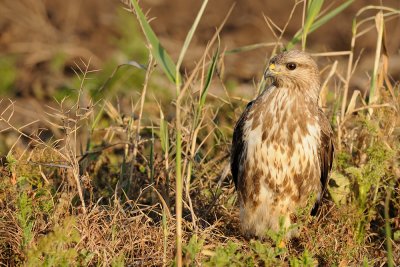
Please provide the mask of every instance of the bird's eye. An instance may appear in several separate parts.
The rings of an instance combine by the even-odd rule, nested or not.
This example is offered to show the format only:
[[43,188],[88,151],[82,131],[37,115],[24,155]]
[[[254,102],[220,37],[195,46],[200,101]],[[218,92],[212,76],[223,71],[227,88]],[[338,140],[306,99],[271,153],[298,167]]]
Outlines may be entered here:
[[287,62],[286,67],[288,70],[292,70],[296,69],[297,66],[296,63],[294,63],[290,62],[292,63],[288,63]]

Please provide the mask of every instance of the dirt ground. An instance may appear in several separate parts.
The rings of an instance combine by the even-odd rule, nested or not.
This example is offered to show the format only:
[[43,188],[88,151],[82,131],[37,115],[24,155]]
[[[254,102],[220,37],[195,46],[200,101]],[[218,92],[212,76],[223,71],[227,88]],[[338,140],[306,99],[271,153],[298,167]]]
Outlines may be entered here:
[[[103,61],[116,55],[117,48],[113,39],[121,38],[121,28],[117,27],[118,21],[117,15],[124,7],[121,2],[114,0],[99,1],[95,0],[81,1],[77,0],[65,1],[43,0],[39,1],[23,1],[4,0],[0,5],[0,56],[13,56],[17,67],[17,78],[12,91],[13,95],[34,96],[49,94],[62,85],[64,76],[53,73],[48,63],[62,51],[66,56],[65,73],[70,74],[70,68],[77,59],[90,60],[93,67],[101,70]],[[185,59],[185,66],[190,68],[203,52],[206,45],[227,13],[231,6],[235,4],[233,11],[221,33],[221,48],[228,50],[248,45],[275,42],[275,38],[265,21],[265,17],[269,17],[278,27],[283,28],[288,20],[295,1],[264,1],[260,0],[246,1],[220,0],[222,1],[210,1]],[[172,54],[173,58],[177,58],[184,39],[197,13],[202,1],[171,0],[148,0],[140,2],[148,17],[154,18],[151,24],[167,50]],[[383,4],[389,7],[400,8],[400,2],[396,0],[378,1],[371,0],[365,1],[357,0],[338,16],[311,35],[308,40],[308,47],[310,52],[342,51],[350,49],[352,19],[362,6]],[[273,47],[264,47],[250,51],[226,56],[225,67],[226,78],[242,82],[250,82],[261,74],[266,61]],[[376,35],[375,30],[356,41],[357,53],[363,49],[360,67],[368,66],[374,56]],[[283,42],[287,42],[301,26],[302,7],[300,3],[295,10],[283,38]],[[390,56],[397,59],[400,46],[400,34],[391,34],[387,45]],[[387,23],[387,32],[394,33],[400,26],[400,19],[397,18]],[[392,75],[399,77],[400,67],[393,62]],[[337,6],[343,1],[329,1],[329,5]],[[362,17],[371,16],[372,13],[365,12]],[[44,88],[44,92],[37,92]]]
[[[190,63],[201,54],[207,42],[212,36],[232,5],[236,5],[222,32],[221,37],[222,46],[229,50],[235,48],[253,44],[274,42],[275,39],[264,18],[269,16],[276,25],[282,29],[288,20],[295,1],[265,1],[261,0],[247,1],[221,0],[223,1],[210,1],[204,15],[204,19],[200,24],[191,52],[186,62]],[[167,1],[159,0],[157,1],[143,1],[144,7],[149,9],[148,17],[156,17],[152,24],[155,30],[159,35],[167,49],[177,56],[180,47],[200,6],[202,1],[187,1],[183,0]],[[395,8],[400,8],[400,2],[395,0],[391,1],[361,1],[356,1],[342,13],[325,25],[321,29],[310,35],[308,42],[309,50],[313,52],[344,51],[350,48],[352,20],[361,7],[368,5],[377,5],[381,2],[385,5]],[[250,80],[261,73],[265,63],[265,59],[270,55],[271,47],[267,47],[244,53],[228,56],[226,62],[228,75],[244,81]],[[293,35],[298,31],[302,18],[302,5],[298,5],[283,37],[284,43],[290,40]],[[365,61],[374,54],[376,43],[376,36],[374,32],[360,39],[359,52],[361,48],[365,49],[364,53]],[[400,46],[400,34],[391,38],[387,45],[390,53],[398,53]],[[388,33],[400,27],[400,20],[396,19],[387,25]],[[326,1],[336,7],[344,1]]]

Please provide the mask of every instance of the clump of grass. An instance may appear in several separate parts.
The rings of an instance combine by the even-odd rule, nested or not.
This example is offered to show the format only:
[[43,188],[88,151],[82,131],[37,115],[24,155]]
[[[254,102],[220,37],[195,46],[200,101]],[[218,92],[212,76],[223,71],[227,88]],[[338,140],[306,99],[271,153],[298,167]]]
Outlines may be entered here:
[[[74,249],[73,244],[79,242],[81,238],[78,231],[76,229],[74,218],[66,218],[62,224],[54,227],[54,231],[43,237],[38,239],[36,247],[28,249],[26,266],[36,266],[40,265],[51,266],[69,266],[70,264],[79,262],[78,258],[79,256],[78,252]],[[83,259],[83,264],[88,259]]]

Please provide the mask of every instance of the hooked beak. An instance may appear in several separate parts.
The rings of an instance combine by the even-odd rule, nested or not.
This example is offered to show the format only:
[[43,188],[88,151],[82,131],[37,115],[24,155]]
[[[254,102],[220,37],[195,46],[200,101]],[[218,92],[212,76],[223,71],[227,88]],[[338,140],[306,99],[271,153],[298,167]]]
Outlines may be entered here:
[[266,79],[270,77],[274,77],[276,73],[275,68],[276,67],[274,63],[271,63],[268,68],[265,72],[264,74],[264,78]]

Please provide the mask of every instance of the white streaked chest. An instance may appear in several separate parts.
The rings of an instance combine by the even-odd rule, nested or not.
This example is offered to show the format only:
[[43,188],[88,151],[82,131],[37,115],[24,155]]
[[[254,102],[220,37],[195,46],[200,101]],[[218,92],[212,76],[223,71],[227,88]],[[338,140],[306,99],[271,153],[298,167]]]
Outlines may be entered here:
[[320,127],[318,123],[318,119],[308,107],[306,102],[302,99],[287,96],[287,90],[281,90],[264,95],[262,101],[258,101],[255,105],[249,120],[246,123],[244,132],[247,143],[247,159],[249,160],[251,169],[260,169],[257,173],[261,173],[265,176],[258,179],[269,178],[276,186],[285,183],[285,179],[290,179],[295,175],[299,174],[308,179],[319,179],[319,177],[314,177],[315,169],[319,168],[318,150],[320,145]]

